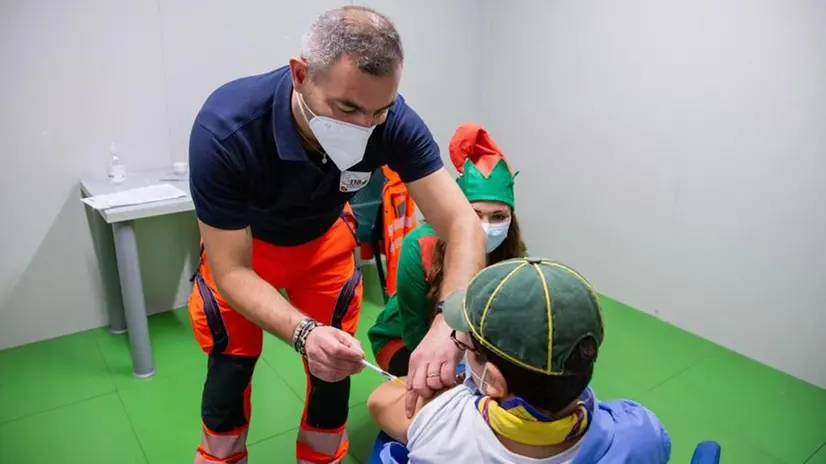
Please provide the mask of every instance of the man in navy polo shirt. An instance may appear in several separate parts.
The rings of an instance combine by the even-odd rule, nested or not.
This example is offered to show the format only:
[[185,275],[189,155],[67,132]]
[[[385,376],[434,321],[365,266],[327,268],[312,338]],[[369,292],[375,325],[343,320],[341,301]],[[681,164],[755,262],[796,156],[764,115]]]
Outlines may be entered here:
[[[371,173],[385,164],[400,175],[426,218],[448,244],[442,297],[466,287],[470,279],[484,264],[485,237],[473,210],[443,166],[438,147],[426,125],[397,92],[402,71],[403,53],[399,34],[387,17],[365,7],[349,6],[322,13],[304,37],[300,57],[290,59],[289,65],[266,74],[238,79],[219,88],[207,100],[195,120],[190,142],[191,189],[203,242],[202,263],[196,276],[189,308],[195,337],[209,355],[208,372],[202,396],[202,438],[195,463],[246,463],[245,443],[250,414],[250,380],[262,347],[263,330],[292,345],[303,357],[308,379],[307,397],[297,442],[297,461],[316,463],[340,462],[350,446],[345,432],[351,374],[360,371],[364,352],[353,336],[362,299],[362,282],[354,261],[354,223],[346,201],[368,183]],[[449,338],[450,330],[440,315],[410,361],[408,396],[411,403],[453,383],[455,366],[461,354]],[[285,289],[289,302],[275,289]]]

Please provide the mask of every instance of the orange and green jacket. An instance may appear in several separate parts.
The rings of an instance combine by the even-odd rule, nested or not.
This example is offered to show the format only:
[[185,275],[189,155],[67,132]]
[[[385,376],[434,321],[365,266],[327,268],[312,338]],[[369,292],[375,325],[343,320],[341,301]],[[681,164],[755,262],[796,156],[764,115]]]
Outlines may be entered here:
[[377,354],[391,339],[401,339],[409,350],[414,350],[426,334],[430,326],[430,312],[428,308],[427,297],[430,286],[428,275],[432,265],[433,252],[437,239],[435,230],[428,224],[423,224],[405,236],[402,243],[396,274],[396,292],[392,294],[384,309],[379,315],[374,326],[368,332],[372,350]]

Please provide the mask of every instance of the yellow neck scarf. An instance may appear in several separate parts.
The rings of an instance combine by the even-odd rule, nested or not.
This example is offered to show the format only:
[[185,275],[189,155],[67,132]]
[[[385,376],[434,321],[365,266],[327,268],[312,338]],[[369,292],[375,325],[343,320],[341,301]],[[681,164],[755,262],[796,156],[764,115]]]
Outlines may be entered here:
[[522,444],[537,446],[557,445],[577,439],[583,435],[587,429],[591,418],[591,413],[582,400],[578,400],[576,409],[568,416],[554,419],[543,414],[520,398],[513,398],[500,403],[487,396],[481,396],[476,401],[477,408],[491,428],[498,434]]

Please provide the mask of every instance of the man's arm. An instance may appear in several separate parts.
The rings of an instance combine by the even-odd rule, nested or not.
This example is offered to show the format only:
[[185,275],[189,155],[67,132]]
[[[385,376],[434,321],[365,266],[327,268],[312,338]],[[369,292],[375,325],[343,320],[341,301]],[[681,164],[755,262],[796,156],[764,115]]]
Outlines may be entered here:
[[[432,224],[438,236],[447,243],[443,266],[444,272],[441,294],[443,298],[457,290],[466,288],[470,280],[485,264],[485,237],[477,216],[464,195],[444,167],[438,145],[424,122],[406,103],[400,95],[383,129],[389,155],[388,164],[404,181],[428,222]],[[439,314],[422,341],[411,356],[408,373],[407,413],[412,415],[418,396],[427,398],[437,391],[454,384],[455,368],[461,353],[449,338],[450,329]]]
[[[477,215],[461,191],[445,169],[441,168],[432,174],[409,184],[408,188],[428,221],[446,243],[446,251],[443,264],[444,276],[441,291],[442,299],[453,292],[466,288],[472,277],[485,265],[485,237]],[[455,384],[455,370],[462,352],[453,344],[449,336],[451,329],[444,320],[443,315],[438,314],[421,343],[411,355],[409,363],[406,404],[408,416],[412,417],[418,397],[430,398],[435,392]]]
[[190,173],[190,188],[198,220],[199,229],[212,275],[220,293],[233,308],[257,325],[287,342],[291,342],[293,330],[304,316],[252,270],[252,236],[249,228],[248,211],[249,201],[247,187],[249,183],[243,158],[228,151],[220,140],[208,129],[196,121],[191,132],[189,149]]
[[447,243],[443,266],[444,276],[440,293],[442,299],[454,292],[466,288],[472,277],[485,266],[485,236],[477,215],[456,183],[444,167],[435,172],[406,186],[427,220],[434,227],[439,237]]
[[252,269],[252,238],[249,228],[238,230],[223,230],[212,227],[199,220],[198,224],[212,275],[221,294],[230,304],[235,309],[252,322],[286,342],[291,344],[294,329],[305,316],[281,296],[279,292],[255,273]]
[[[293,340],[294,332],[305,316],[288,302],[268,283],[256,274],[252,268],[252,239],[247,215],[250,201],[246,187],[250,183],[243,159],[227,150],[214,134],[196,121],[190,137],[190,189],[209,266],[218,290],[234,309],[252,322],[290,344]],[[310,371],[317,377],[329,382],[337,381],[362,369],[363,352],[358,341],[343,331],[330,327],[318,327],[308,324],[302,336],[303,344]]]
[[440,238],[448,243],[444,264],[445,273],[441,290],[442,298],[466,287],[470,280],[485,264],[485,237],[477,216],[464,195],[445,168],[441,158],[439,147],[423,120],[406,102],[403,97],[399,96],[391,111],[384,127],[386,149],[389,154],[388,164],[391,169],[398,173],[429,223],[433,226]]
[[[235,310],[266,331],[291,344],[296,327],[306,316],[284,299],[278,291],[252,270],[252,238],[249,229],[237,230],[223,230],[212,227],[199,220],[199,226],[213,278],[221,294]],[[335,382],[361,370],[361,361],[364,356],[360,343],[348,334],[334,327],[317,327],[308,334],[304,345],[310,370],[316,377],[329,382]]]

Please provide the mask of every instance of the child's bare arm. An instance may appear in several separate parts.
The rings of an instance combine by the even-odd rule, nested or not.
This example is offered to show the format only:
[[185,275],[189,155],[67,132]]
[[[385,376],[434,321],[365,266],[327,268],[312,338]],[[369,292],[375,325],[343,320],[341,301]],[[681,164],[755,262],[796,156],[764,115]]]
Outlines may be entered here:
[[[382,430],[394,439],[406,444],[409,426],[422,407],[437,396],[427,399],[419,398],[412,418],[408,418],[405,409],[405,396],[407,391],[405,386],[386,382],[376,388],[369,398],[367,404],[369,412],[373,419]],[[401,381],[406,381],[406,377],[401,377]]]

